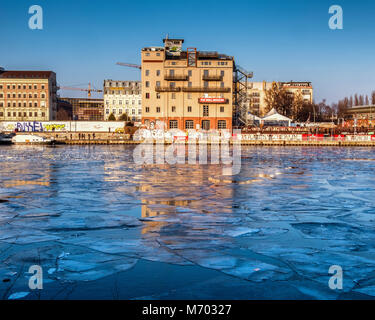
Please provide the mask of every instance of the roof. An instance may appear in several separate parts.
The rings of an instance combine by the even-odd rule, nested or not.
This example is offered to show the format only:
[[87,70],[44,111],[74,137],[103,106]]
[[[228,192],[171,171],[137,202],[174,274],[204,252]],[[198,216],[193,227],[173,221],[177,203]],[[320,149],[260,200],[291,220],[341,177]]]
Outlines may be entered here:
[[33,78],[47,78],[47,79],[51,77],[51,75],[55,75],[55,73],[51,71],[9,71],[7,70],[1,73],[0,74],[0,78],[28,78],[26,79]]
[[270,112],[266,114],[266,116],[261,120],[270,121],[292,121],[291,119],[278,113],[274,107]]

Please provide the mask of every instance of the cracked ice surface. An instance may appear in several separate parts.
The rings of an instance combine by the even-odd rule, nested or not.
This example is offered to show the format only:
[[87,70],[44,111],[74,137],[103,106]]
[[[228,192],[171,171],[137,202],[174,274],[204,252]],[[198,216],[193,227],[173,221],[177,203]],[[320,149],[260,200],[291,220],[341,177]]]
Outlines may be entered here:
[[328,268],[333,265],[340,265],[344,271],[344,292],[375,296],[375,261],[374,234],[375,206],[374,161],[362,161],[375,158],[375,150],[359,148],[264,148],[248,147],[242,149],[242,167],[240,176],[228,178],[221,176],[222,168],[218,165],[159,165],[137,167],[132,160],[133,147],[15,147],[0,148],[0,279],[24,275],[28,266],[38,263],[42,266],[49,281],[72,283],[79,281],[95,281],[120,272],[126,272],[136,267],[140,259],[180,266],[197,266],[247,281],[252,285],[267,282],[287,283],[311,298],[338,298],[341,293],[328,288]]

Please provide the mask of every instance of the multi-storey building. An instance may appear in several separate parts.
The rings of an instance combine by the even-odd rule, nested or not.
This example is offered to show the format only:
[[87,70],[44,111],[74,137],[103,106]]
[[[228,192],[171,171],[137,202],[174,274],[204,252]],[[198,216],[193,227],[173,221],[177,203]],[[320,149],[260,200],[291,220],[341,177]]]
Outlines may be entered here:
[[184,39],[164,39],[164,47],[147,47],[142,49],[142,123],[149,127],[162,127],[166,129],[179,129],[183,130],[194,129],[212,130],[219,129],[232,129],[233,99],[233,74],[235,66],[233,57],[215,52],[207,52],[199,51],[195,48],[188,48],[185,52],[182,48]]
[[105,120],[107,120],[112,113],[118,120],[122,115],[126,114],[130,120],[135,121],[141,121],[142,113],[142,87],[140,81],[124,81],[104,80],[104,88],[105,114]]
[[57,95],[56,74],[51,71],[7,71],[2,70],[0,73],[0,121],[44,121],[55,120],[57,109]]
[[[266,91],[272,88],[272,82],[262,81],[264,82],[249,82],[248,84],[249,108],[249,112],[254,115],[262,117],[266,114],[266,105],[265,101]],[[284,88],[288,94],[294,96],[298,91],[301,92],[303,98],[305,102],[313,103],[313,88],[311,82],[277,82],[278,86]]]
[[72,113],[73,120],[82,121],[104,121],[104,103],[103,99],[79,98],[61,98],[60,104],[67,103],[71,105]]

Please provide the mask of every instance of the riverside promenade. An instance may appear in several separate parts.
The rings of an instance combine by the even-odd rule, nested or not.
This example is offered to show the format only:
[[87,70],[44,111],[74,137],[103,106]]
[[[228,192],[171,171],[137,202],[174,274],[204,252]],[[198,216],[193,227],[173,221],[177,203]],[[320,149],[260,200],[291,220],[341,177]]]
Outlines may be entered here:
[[[358,146],[359,147],[375,147],[375,137],[371,135],[350,135],[330,136],[293,134],[279,135],[281,134],[251,135],[243,134],[239,137],[234,136],[228,141],[231,143],[239,143],[245,146],[327,146],[350,147]],[[134,140],[131,135],[119,133],[98,133],[88,132],[80,133],[42,132],[37,135],[55,139],[57,144],[78,145],[134,145],[146,142],[145,140]],[[152,140],[148,143],[163,143],[167,145],[174,143],[183,144],[198,143],[198,140],[190,140],[185,137],[174,137],[174,139],[156,140]],[[207,140],[207,144],[216,144],[220,142],[214,141]],[[17,133],[21,135],[26,133]]]

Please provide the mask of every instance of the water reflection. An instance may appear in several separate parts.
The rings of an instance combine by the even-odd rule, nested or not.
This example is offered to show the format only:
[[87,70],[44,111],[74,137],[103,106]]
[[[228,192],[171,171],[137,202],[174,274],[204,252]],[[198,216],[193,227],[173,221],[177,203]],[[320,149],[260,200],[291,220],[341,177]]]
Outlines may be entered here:
[[313,292],[314,297],[336,298],[336,293],[327,291],[328,267],[334,264],[342,264],[353,281],[348,280],[347,289],[374,295],[371,275],[375,267],[374,250],[374,227],[375,185],[372,173],[375,168],[374,161],[350,161],[350,159],[374,159],[375,151],[371,149],[249,147],[242,150],[242,174],[229,178],[222,175],[221,165],[166,165],[136,166],[132,160],[133,147],[111,146],[73,147],[47,148],[9,147],[0,148],[0,200],[0,232],[0,278],[11,272],[19,272],[23,265],[41,261],[51,281],[64,280],[68,281],[95,280],[135,267],[140,259],[167,263],[173,265],[196,265],[252,282],[275,281],[286,281],[302,292]]

